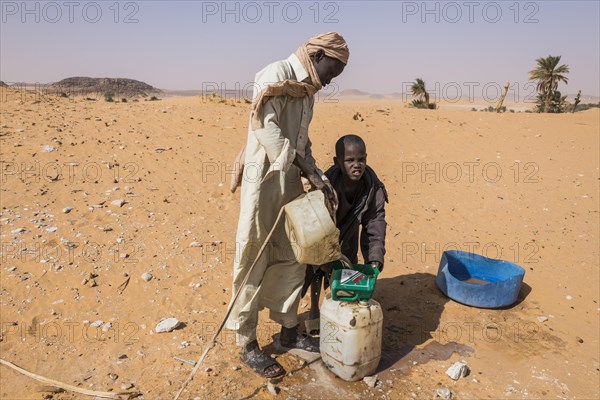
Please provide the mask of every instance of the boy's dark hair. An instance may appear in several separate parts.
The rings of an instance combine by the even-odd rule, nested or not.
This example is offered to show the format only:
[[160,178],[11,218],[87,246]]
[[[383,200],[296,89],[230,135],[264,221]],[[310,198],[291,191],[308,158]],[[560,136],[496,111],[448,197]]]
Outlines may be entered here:
[[337,159],[343,159],[345,151],[345,144],[352,144],[361,146],[366,150],[366,145],[362,138],[357,135],[352,134],[348,134],[338,139],[335,146],[335,151]]

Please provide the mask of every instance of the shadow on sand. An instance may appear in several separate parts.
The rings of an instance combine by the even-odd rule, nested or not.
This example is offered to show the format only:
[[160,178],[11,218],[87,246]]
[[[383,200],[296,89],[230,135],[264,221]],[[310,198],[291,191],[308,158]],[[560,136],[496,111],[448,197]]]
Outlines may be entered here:
[[383,371],[389,368],[415,348],[432,338],[432,333],[438,329],[441,315],[445,305],[450,299],[443,295],[437,288],[434,275],[427,273],[414,273],[390,278],[383,278],[377,281],[376,288],[373,298],[381,304],[384,316],[383,327],[382,358],[377,371]]

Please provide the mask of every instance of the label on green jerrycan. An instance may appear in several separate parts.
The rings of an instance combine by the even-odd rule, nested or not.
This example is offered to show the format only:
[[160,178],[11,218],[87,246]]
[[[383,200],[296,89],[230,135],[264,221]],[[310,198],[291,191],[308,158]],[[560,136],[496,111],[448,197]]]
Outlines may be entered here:
[[346,268],[340,263],[336,263],[333,267],[332,275],[331,290],[333,300],[351,301],[362,300],[369,300],[373,294],[376,279],[380,271],[371,265],[354,264],[350,266],[352,269]]
[[342,269],[340,279],[340,283],[346,285],[351,285],[356,288],[360,287],[364,288],[368,288],[368,277],[364,274],[360,272],[348,269]]

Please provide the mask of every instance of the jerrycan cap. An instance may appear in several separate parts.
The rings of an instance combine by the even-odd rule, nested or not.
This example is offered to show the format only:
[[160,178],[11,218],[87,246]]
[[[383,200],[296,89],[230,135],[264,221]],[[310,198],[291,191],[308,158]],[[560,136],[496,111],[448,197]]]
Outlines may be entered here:
[[368,301],[364,300],[359,300],[359,305],[365,307],[369,306],[368,305]]

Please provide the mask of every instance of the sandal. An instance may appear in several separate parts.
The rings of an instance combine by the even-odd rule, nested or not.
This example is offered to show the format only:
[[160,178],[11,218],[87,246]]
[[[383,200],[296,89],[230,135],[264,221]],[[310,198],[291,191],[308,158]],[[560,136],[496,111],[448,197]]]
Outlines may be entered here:
[[308,319],[304,321],[305,325],[306,333],[314,337],[318,337],[320,333],[320,318],[318,317],[314,319]]
[[279,342],[282,347],[290,349],[299,349],[304,350],[310,352],[319,353],[320,351],[319,339],[303,334],[298,333],[297,330],[298,326],[292,328],[288,328],[282,327],[282,329],[279,338]]
[[267,355],[260,349],[256,340],[254,340],[246,345],[242,351],[240,359],[243,363],[254,370],[259,376],[270,379],[284,375],[286,372],[284,368],[275,360]]

